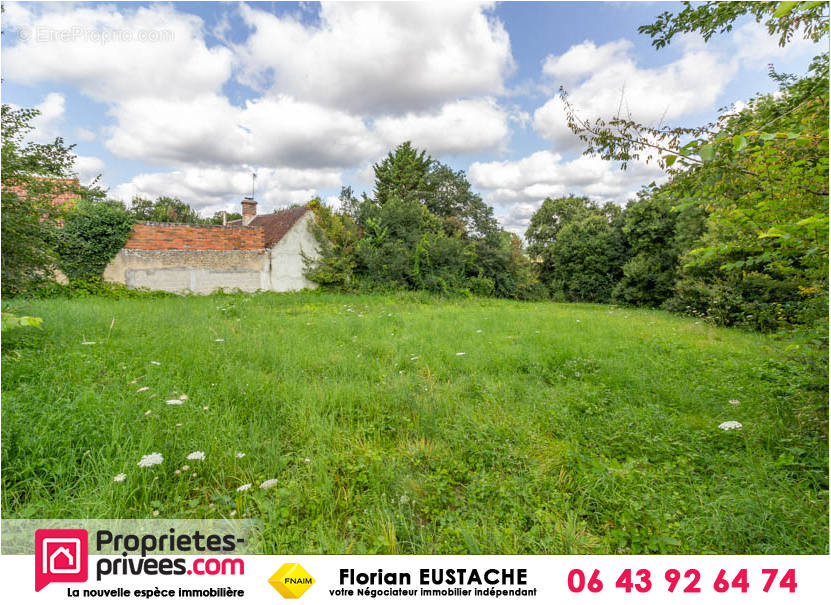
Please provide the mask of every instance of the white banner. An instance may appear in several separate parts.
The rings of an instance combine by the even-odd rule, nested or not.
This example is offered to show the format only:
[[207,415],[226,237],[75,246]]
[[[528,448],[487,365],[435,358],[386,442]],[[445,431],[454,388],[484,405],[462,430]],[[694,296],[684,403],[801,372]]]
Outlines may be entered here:
[[[80,580],[78,559],[64,560],[66,553],[59,548],[39,555],[5,555],[0,560],[4,601],[13,603],[162,602],[280,602],[286,598],[298,598],[307,603],[388,603],[439,602],[521,604],[540,603],[671,603],[675,602],[770,603],[818,602],[827,598],[831,584],[831,559],[827,556],[389,556],[224,555],[209,552],[206,556],[86,556],[86,580]],[[71,569],[71,574],[49,573],[49,564]],[[36,576],[40,577],[41,588],[36,592]]]

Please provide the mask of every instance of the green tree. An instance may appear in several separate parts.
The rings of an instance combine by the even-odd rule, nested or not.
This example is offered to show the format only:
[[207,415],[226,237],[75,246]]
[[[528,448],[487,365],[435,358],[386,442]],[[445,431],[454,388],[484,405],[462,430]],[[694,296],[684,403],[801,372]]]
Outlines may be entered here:
[[317,215],[316,235],[320,245],[321,256],[308,264],[307,275],[318,283],[339,287],[380,289],[397,288],[429,290],[442,293],[463,292],[510,297],[536,298],[543,291],[532,273],[530,260],[521,252],[519,240],[502,230],[493,215],[493,210],[472,190],[465,174],[430,158],[426,151],[416,149],[408,142],[397,147],[381,162],[375,165],[376,180],[374,198],[363,194],[359,199],[349,187],[342,188],[337,213],[315,201],[311,204]]
[[137,222],[138,221],[198,224],[206,222],[186,203],[174,197],[161,196],[152,201],[144,198],[138,197],[133,198],[129,210]]
[[673,296],[680,269],[680,258],[701,236],[705,227],[706,213],[697,205],[691,203],[681,206],[681,200],[673,196],[671,186],[648,188],[639,193],[638,199],[630,202],[624,213],[623,231],[632,256],[623,267],[623,274],[613,293],[613,300],[631,305],[657,307],[661,305]]
[[620,212],[611,222],[604,214],[596,213],[581,220],[566,224],[550,247],[551,277],[550,286],[554,292],[560,292],[568,301],[579,302],[610,302],[613,288],[621,276],[627,252],[624,237],[621,230]]
[[2,111],[2,292],[7,295],[18,293],[51,276],[56,258],[54,251],[52,234],[62,215],[64,209],[52,203],[57,197],[68,192],[81,194],[80,188],[71,180],[74,158],[71,147],[59,137],[47,145],[27,141],[27,136],[33,129],[31,122],[40,112],[32,109],[14,109],[4,104]]
[[[572,257],[564,244],[558,244],[563,230],[570,225],[578,225],[587,219],[593,217],[599,217],[616,236],[608,241],[623,242],[621,230],[621,208],[610,202],[601,206],[588,198],[570,195],[562,198],[547,198],[531,218],[525,235],[528,246],[528,254],[537,261],[537,268],[540,280],[553,291],[569,297],[568,293],[563,291],[565,282],[574,283],[579,279],[572,272],[579,270],[579,266],[570,260],[563,259]],[[569,233],[569,238],[580,240],[598,238],[595,244],[606,238],[597,231],[598,222],[590,229],[576,228]],[[618,274],[621,262],[617,250],[609,255],[609,259],[616,259],[617,266],[611,275]],[[591,300],[607,299],[607,295],[590,296]],[[591,247],[595,246],[584,241],[579,245]],[[603,285],[601,292],[611,291]],[[582,294],[580,300],[590,300]]]
[[[360,231],[353,216],[347,212],[336,212],[323,204],[319,198],[315,198],[306,205],[315,212],[315,221],[310,224],[310,228],[318,243],[318,258],[305,258],[306,274],[308,278],[320,285],[344,288],[353,284],[356,261],[355,252],[360,236]],[[346,194],[351,196],[351,189]]]
[[[689,242],[691,248],[682,258],[682,269],[675,296],[667,303],[673,308],[703,314],[725,324],[741,323],[762,329],[774,329],[785,324],[808,326],[814,334],[827,334],[828,198],[828,54],[814,58],[807,76],[797,77],[770,72],[780,86],[779,94],[756,96],[742,112],[727,111],[711,124],[693,128],[649,127],[622,116],[607,120],[580,120],[564,94],[571,128],[586,144],[585,152],[626,163],[632,160],[656,160],[668,169],[672,194],[683,201],[678,208],[696,205],[707,213],[706,229],[699,242]],[[663,13],[656,22],[640,29],[652,36],[655,47],[665,46],[677,33],[700,32],[706,38],[729,29],[738,16],[749,13],[766,23],[781,45],[788,44],[800,27],[808,38],[816,40],[828,33],[828,4],[812,2],[730,3],[708,2],[695,7],[688,3],[678,14]],[[649,270],[642,263],[639,272]]]
[[374,203],[383,207],[393,196],[401,200],[424,200],[429,190],[427,178],[434,160],[423,150],[419,151],[408,141],[399,145],[382,161],[373,166],[375,177]]
[[[223,224],[223,212],[217,210],[211,218],[207,219],[206,223],[219,225]],[[235,212],[225,212],[224,220],[227,222],[242,219],[242,214]]]

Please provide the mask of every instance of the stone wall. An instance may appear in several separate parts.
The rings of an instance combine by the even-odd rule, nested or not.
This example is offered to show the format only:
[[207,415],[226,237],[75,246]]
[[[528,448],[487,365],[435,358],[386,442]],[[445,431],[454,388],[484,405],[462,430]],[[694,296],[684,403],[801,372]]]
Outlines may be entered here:
[[205,250],[218,251],[241,250],[260,250],[265,248],[265,233],[262,228],[249,226],[195,225],[144,222],[134,225],[132,235],[125,245],[125,249],[148,250]]
[[247,292],[270,289],[270,260],[267,249],[245,250],[139,250],[124,247],[109,264],[103,274],[105,280],[124,284],[132,288],[144,288],[184,293],[208,294],[220,288],[228,290],[237,289]]

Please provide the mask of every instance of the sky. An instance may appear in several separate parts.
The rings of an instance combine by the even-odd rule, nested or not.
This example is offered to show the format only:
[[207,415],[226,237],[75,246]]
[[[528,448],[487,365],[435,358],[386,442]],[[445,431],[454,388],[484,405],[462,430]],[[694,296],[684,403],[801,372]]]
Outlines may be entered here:
[[341,186],[350,185],[355,192],[372,192],[372,165],[405,139],[466,175],[506,228],[521,235],[544,198],[573,194],[624,204],[644,185],[665,177],[655,165],[633,163],[623,172],[616,163],[583,154],[580,142],[567,127],[559,90],[562,85],[580,116],[610,118],[621,109],[645,124],[697,125],[715,119],[720,109],[776,89],[768,76],[769,63],[781,72],[805,74],[810,58],[827,49],[827,39],[817,45],[800,39],[781,49],[763,26],[748,20],[737,21],[733,31],[704,42],[697,34],[681,36],[659,51],[637,29],[664,11],[677,11],[680,4],[667,2],[549,2],[483,3],[446,1],[439,3],[283,3],[279,2],[63,3],[4,2],[2,47],[2,103],[40,109],[33,138],[43,143],[58,136],[75,145],[77,174],[85,185],[98,176],[114,200],[175,195],[208,217],[220,209],[238,211],[241,198],[251,193],[251,172],[257,172],[255,195],[261,214],[318,196],[334,206]]

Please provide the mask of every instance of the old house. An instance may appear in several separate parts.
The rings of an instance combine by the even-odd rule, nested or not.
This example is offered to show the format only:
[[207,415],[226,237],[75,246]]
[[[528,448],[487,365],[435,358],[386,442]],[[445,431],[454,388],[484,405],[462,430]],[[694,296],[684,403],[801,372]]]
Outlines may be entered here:
[[243,219],[223,225],[177,224],[144,222],[135,225],[131,237],[106,268],[103,275],[105,280],[125,284],[129,287],[207,294],[219,289],[253,292],[259,290],[286,291],[317,287],[304,276],[304,255],[313,258],[317,256],[317,242],[308,227],[315,214],[305,206],[257,216],[257,202],[249,197],[242,201]]

